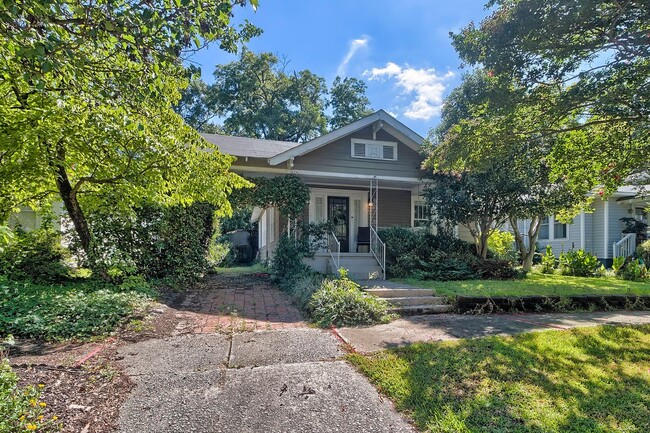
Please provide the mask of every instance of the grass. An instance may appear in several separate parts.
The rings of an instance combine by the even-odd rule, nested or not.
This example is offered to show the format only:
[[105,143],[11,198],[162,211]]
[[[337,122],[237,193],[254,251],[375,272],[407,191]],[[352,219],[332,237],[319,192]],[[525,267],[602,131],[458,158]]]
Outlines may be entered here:
[[514,296],[537,295],[547,296],[554,295],[604,295],[617,294],[650,295],[650,281],[644,282],[632,282],[613,277],[579,277],[565,276],[557,274],[549,275],[538,273],[529,273],[525,278],[518,280],[475,280],[453,281],[425,281],[413,279],[401,279],[396,281],[419,287],[432,289],[435,294],[451,296],[465,295],[470,296]]
[[259,273],[265,273],[269,270],[260,263],[256,263],[250,266],[228,267],[218,267],[214,270],[217,274],[230,275],[243,275]]
[[409,417],[421,431],[436,432],[640,432],[650,432],[650,325],[617,327],[607,326],[560,331],[535,332],[511,337],[494,337],[438,343],[423,343],[370,355],[352,354],[347,356],[377,387],[395,403],[397,409]]
[[0,277],[0,338],[11,334],[15,337],[40,339],[53,341],[70,339],[77,340],[85,340],[109,334],[140,310],[144,309],[154,292],[143,282],[136,284],[136,280],[125,282],[121,287],[106,282],[83,279],[51,284],[37,284],[30,282],[20,282],[12,281]]

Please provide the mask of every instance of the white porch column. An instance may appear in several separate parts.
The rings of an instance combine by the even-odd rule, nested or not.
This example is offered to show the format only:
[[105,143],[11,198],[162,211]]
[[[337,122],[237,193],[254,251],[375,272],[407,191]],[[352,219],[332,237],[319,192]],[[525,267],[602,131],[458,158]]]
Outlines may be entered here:
[[603,258],[605,259],[609,258],[609,254],[611,246],[609,240],[609,201],[608,199],[604,201],[604,225],[603,229],[604,237],[604,254]]

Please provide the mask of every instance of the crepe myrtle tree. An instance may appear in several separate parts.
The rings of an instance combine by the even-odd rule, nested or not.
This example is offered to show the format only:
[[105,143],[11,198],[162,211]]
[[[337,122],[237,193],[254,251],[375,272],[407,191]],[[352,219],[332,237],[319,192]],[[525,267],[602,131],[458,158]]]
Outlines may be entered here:
[[239,43],[259,34],[259,30],[247,22],[238,27],[231,25],[234,7],[248,5],[257,6],[257,0],[187,0],[176,2],[152,0],[146,2],[127,0],[54,0],[48,1],[26,0],[21,2],[5,1],[0,10],[0,200],[0,217],[6,218],[9,213],[24,205],[37,207],[56,199],[63,202],[85,253],[92,258],[93,237],[84,213],[104,203],[113,203],[117,211],[143,202],[186,205],[196,201],[208,201],[228,213],[228,195],[232,190],[248,185],[246,181],[227,171],[233,158],[221,154],[184,123],[171,107],[180,99],[180,90],[188,84],[182,61],[185,55],[210,43],[218,43],[223,50],[235,51]]

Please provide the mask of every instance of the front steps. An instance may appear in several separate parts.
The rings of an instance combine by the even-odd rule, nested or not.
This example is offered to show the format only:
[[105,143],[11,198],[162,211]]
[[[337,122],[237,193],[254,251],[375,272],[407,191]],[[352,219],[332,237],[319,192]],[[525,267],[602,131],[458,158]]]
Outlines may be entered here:
[[[364,290],[371,294],[390,303],[393,307],[390,311],[403,316],[413,315],[434,314],[445,313],[453,311],[454,306],[449,304],[448,298],[444,297],[434,296],[430,289],[423,289],[403,287],[383,287],[381,283],[378,286]],[[394,283],[386,283],[385,285],[394,286]]]

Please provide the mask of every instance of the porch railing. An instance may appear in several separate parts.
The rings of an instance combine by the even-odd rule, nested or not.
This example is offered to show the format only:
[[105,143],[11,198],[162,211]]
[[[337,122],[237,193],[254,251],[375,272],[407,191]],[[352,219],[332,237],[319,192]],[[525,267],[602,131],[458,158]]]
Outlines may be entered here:
[[636,233],[629,233],[624,236],[621,240],[613,244],[613,258],[620,257],[628,257],[633,255],[636,249]]
[[327,248],[330,255],[335,266],[335,273],[340,269],[340,257],[341,245],[334,232],[330,232],[327,237],[328,237],[327,242]]
[[386,280],[386,246],[384,242],[380,239],[374,227],[370,227],[370,250],[379,264],[382,271],[382,279]]

